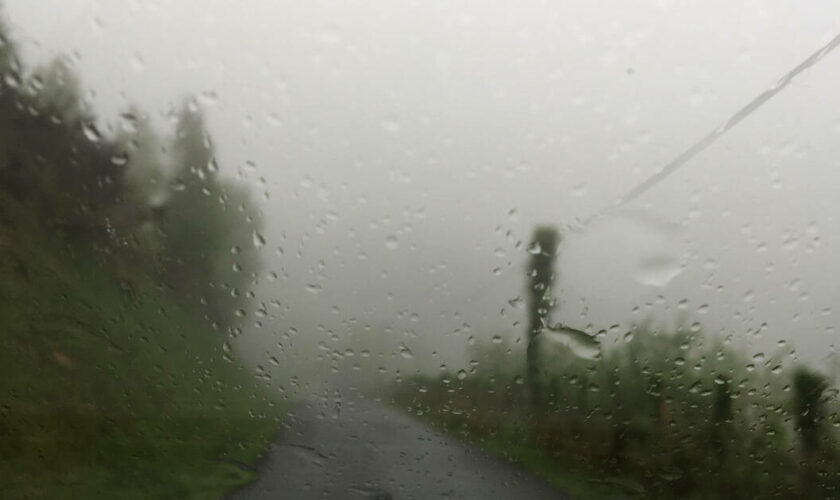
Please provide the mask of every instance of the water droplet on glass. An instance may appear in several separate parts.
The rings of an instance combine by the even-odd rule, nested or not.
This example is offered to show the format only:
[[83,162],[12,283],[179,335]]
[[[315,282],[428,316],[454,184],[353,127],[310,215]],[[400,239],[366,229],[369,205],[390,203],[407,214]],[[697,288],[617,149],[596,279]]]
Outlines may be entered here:
[[400,123],[396,119],[392,118],[386,118],[381,121],[381,126],[384,131],[389,134],[396,134],[400,132],[401,128]]
[[559,324],[553,326],[545,329],[538,335],[543,340],[553,343],[564,345],[567,347],[577,356],[584,359],[596,359],[600,354],[600,343],[596,338],[582,331],[567,327]]
[[122,153],[114,155],[110,159],[112,163],[113,164],[117,166],[123,166],[127,164],[129,159],[127,154],[125,153]]
[[137,133],[137,123],[138,119],[137,116],[131,113],[124,113],[120,115],[120,127],[125,131],[129,133]]
[[101,134],[94,124],[89,122],[84,122],[82,125],[82,129],[85,136],[89,141],[94,142],[99,142],[102,138]]
[[398,248],[399,246],[399,242],[396,236],[392,235],[390,235],[386,237],[385,242],[385,246],[389,249],[394,250]]
[[266,241],[264,237],[259,233],[255,231],[253,234],[253,243],[256,248],[260,248],[266,244]]
[[177,191],[184,191],[186,188],[186,184],[182,179],[178,178],[172,180],[169,184],[169,186],[172,190]]
[[399,347],[400,354],[403,358],[408,359],[413,359],[413,352],[403,343],[401,343]]
[[572,196],[577,197],[582,197],[586,196],[587,192],[587,186],[584,184],[580,184],[573,187],[571,192]]
[[682,268],[676,259],[671,256],[661,255],[650,256],[641,261],[636,277],[639,282],[646,285],[658,287],[664,287],[678,275],[682,272]]

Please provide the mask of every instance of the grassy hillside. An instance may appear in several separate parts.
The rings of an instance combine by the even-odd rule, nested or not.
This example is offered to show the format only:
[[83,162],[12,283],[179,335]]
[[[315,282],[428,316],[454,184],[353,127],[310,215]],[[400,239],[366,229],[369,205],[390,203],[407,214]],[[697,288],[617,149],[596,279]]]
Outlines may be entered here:
[[140,273],[114,267],[118,259],[104,258],[84,243],[68,244],[54,237],[19,203],[0,197],[0,476],[4,498],[217,498],[225,491],[254,477],[249,469],[277,429],[281,408],[270,400],[266,390],[228,358],[221,334],[178,307],[162,288]]

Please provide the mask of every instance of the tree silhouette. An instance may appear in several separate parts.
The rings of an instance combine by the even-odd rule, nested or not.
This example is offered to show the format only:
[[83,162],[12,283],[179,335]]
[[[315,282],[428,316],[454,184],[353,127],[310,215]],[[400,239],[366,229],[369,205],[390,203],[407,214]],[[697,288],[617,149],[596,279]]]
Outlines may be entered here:
[[549,226],[539,226],[535,230],[532,242],[528,249],[532,256],[528,265],[528,317],[527,334],[528,342],[526,356],[526,375],[532,403],[540,403],[541,393],[539,349],[537,337],[549,323],[550,313],[554,305],[554,300],[552,296],[552,285],[555,279],[554,264],[560,237],[556,229]]
[[158,136],[146,114],[133,107],[122,114],[116,129],[101,123],[88,102],[71,59],[62,56],[29,72],[21,65],[15,45],[0,18],[0,203],[14,204],[34,215],[58,237],[94,250],[97,262],[110,268],[121,283],[146,274],[175,292],[175,298],[198,309],[219,326],[232,327],[247,311],[248,294],[260,265],[258,247],[263,245],[261,213],[254,208],[248,186],[238,180],[223,178],[214,157],[214,148],[205,127],[202,113],[194,101],[187,101],[176,113],[175,138]]
[[802,458],[802,467],[801,487],[804,498],[811,498],[816,496],[816,464],[822,432],[821,425],[825,410],[824,392],[828,387],[827,382],[823,376],[804,367],[798,367],[793,374],[793,401],[795,422],[799,435]]
[[213,146],[205,129],[203,114],[187,102],[179,111],[175,140],[172,147],[173,163],[168,182],[168,193],[159,210],[163,212],[164,249],[162,257],[164,273],[162,277],[190,303],[202,305],[209,319],[220,324],[230,325],[234,312],[241,316],[246,303],[246,288],[260,266],[255,244],[259,244],[262,221],[259,213],[249,208],[251,204],[249,191],[238,184],[226,182],[220,177],[214,154]]

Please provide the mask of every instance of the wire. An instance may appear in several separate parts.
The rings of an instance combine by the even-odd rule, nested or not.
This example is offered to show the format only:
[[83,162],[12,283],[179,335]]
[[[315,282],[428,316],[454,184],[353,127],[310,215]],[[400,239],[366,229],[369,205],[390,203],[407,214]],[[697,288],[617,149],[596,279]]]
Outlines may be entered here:
[[[610,213],[630,203],[667,178],[693,158],[710,146],[738,124],[787,87],[796,76],[820,61],[840,44],[840,34],[837,34],[834,38],[784,75],[772,86],[761,93],[737,111],[724,123],[709,133],[662,167],[658,172],[643,181],[630,190],[613,204],[591,215],[574,228],[580,231],[590,225],[593,221]],[[461,305],[473,301],[495,288],[494,282],[477,289],[463,299],[453,304]],[[495,283],[504,281],[500,280]]]
[[837,34],[834,38],[779,79],[773,86],[761,93],[731,116],[726,122],[712,131],[661,168],[657,173],[649,177],[629,191],[612,205],[590,216],[583,222],[583,226],[590,224],[593,220],[628,204],[642,195],[671,175],[698,154],[706,149],[743,120],[756,111],[768,101],[787,87],[797,75],[816,64],[837,47],[840,43],[840,34]]

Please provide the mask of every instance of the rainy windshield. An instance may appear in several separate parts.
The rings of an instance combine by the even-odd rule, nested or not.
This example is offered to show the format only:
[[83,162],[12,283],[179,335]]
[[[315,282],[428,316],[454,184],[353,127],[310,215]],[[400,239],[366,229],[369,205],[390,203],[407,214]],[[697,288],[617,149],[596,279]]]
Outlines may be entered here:
[[0,493],[3,498],[498,499],[820,499],[840,497],[840,359],[834,302],[839,297],[837,162],[840,133],[840,7],[830,2],[612,2],[319,2],[127,2],[6,0],[0,3]]

